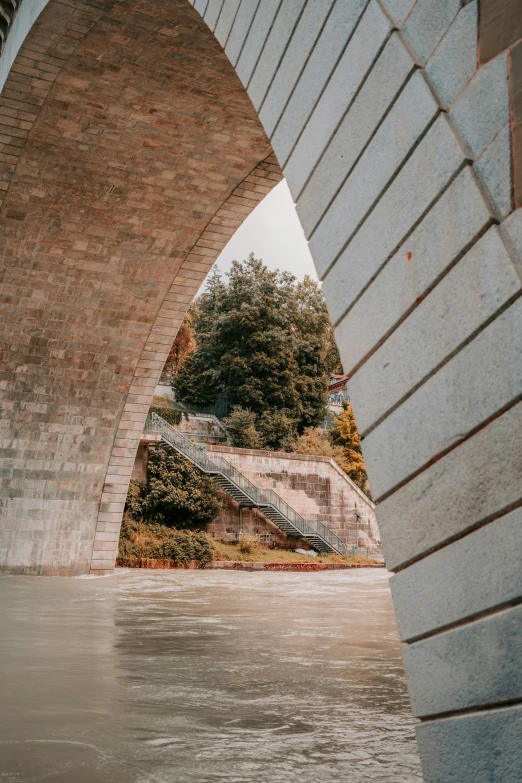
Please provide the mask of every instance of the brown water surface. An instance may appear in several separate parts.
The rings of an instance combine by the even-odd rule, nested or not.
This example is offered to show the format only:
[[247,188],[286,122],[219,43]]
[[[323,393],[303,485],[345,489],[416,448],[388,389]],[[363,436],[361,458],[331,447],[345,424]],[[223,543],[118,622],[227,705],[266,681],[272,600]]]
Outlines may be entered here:
[[354,783],[376,781],[387,783],[420,783],[420,772],[386,572],[366,569],[315,573],[257,573],[209,571],[119,571],[115,576],[95,579],[38,578],[6,576],[0,578],[0,618],[2,633],[0,677],[0,783],[297,783]]

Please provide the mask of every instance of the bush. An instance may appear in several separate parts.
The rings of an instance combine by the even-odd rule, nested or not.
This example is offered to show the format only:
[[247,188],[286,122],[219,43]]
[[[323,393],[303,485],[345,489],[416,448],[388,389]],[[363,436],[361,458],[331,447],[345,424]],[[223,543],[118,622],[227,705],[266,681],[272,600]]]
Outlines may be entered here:
[[252,552],[257,546],[259,540],[257,536],[242,535],[239,541],[238,547],[241,552],[245,554],[251,554]]
[[172,528],[183,529],[193,527],[202,527],[215,518],[221,510],[221,501],[218,487],[211,478],[203,474],[189,461],[181,456],[169,446],[161,444],[151,449],[147,470],[147,482],[144,486],[132,481],[127,500],[127,507],[135,519],[150,523],[155,523]]
[[182,419],[182,413],[181,411],[170,406],[166,401],[165,405],[158,401],[156,397],[152,405],[149,410],[149,413],[155,413],[164,419],[168,423],[174,426],[180,424]]
[[198,560],[201,567],[212,561],[214,556],[214,550],[211,540],[205,533],[199,532],[174,530],[164,525],[133,520],[130,513],[125,513],[120,534],[118,557],[121,561],[135,560],[143,558],[169,559],[186,566],[192,560]]

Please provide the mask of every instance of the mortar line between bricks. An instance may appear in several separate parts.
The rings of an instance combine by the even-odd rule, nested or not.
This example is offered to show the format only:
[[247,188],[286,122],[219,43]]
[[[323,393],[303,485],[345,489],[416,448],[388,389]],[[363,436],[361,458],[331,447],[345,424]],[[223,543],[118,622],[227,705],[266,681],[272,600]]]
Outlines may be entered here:
[[[273,17],[270,24],[269,28],[265,35],[262,46],[259,53],[257,57],[253,68],[245,88],[248,93],[248,88],[262,56],[275,23],[282,5],[283,0],[279,0],[276,12]],[[238,61],[239,64],[239,58]]]
[[475,706],[452,711],[442,712],[434,715],[424,716],[417,716],[423,725],[442,719],[454,718],[481,713],[486,713],[501,709],[508,709],[517,706],[522,706],[522,700],[519,696],[519,698]]
[[358,371],[391,336],[402,324],[418,307],[433,290],[488,231],[496,222],[490,219],[485,225],[465,246],[448,265],[414,301],[411,306],[407,308],[397,321],[393,325],[375,344],[354,367],[350,372],[349,377],[353,377]]
[[[310,119],[323,96],[340,62],[349,46],[363,19],[372,0],[366,0],[366,3],[352,31],[333,65],[331,70],[304,122],[303,126],[299,132],[293,145],[289,152],[285,158],[284,162],[280,162],[282,167],[287,164],[296,148],[307,126]],[[283,113],[277,125],[271,135],[273,137],[281,120],[285,114]]]
[[[411,78],[418,68],[414,64],[412,68],[408,73],[395,94],[391,102],[382,116],[374,130],[346,174],[325,208],[315,223],[310,236],[310,240],[326,215],[328,211],[360,161],[384,123],[404,91]],[[311,173],[305,186],[301,192],[303,194],[312,175]],[[328,147],[321,156],[321,160],[327,151]],[[314,170],[319,166],[319,160]]]
[[347,239],[323,273],[323,281],[333,268],[339,259],[348,247],[358,232],[398,177],[407,164],[410,160],[421,143],[443,113],[439,108],[423,131],[418,137],[390,178],[379,193]]
[[522,495],[521,497],[484,518],[460,531],[452,536],[449,536],[441,542],[425,550],[417,556],[410,558],[396,566],[390,566],[390,570],[394,573],[399,573],[410,566],[420,562],[431,555],[442,550],[472,533],[485,527],[512,512],[522,508]]
[[[278,60],[277,65],[266,89],[258,109],[256,109],[258,116],[275,78],[278,73],[280,67],[289,47],[296,30],[300,22],[304,12],[307,7],[313,0],[305,0],[291,31],[284,48],[283,52]],[[254,70],[250,82],[254,76],[255,72]]]
[[[276,131],[280,121],[286,110],[291,100],[312,55],[328,21],[333,11],[337,4],[337,0],[334,0],[318,32],[307,56],[295,80],[288,97],[279,113],[277,120],[271,133],[271,137],[273,137]],[[258,114],[261,112],[265,101],[268,95],[268,90],[260,106]]]
[[496,615],[507,609],[514,608],[522,604],[522,595],[520,597],[499,603],[487,609],[467,615],[457,620],[416,636],[403,640],[407,645],[412,645],[430,638],[441,635],[458,628],[470,625],[485,618]]
[[367,437],[382,423],[408,400],[412,396],[468,345],[472,342],[491,324],[496,320],[519,299],[522,294],[522,287],[490,316],[484,321],[424,376],[415,384],[395,403],[388,409],[369,427],[360,435],[362,441]]
[[[314,174],[328,150],[342,124],[350,112],[368,80],[372,74],[380,57],[388,44],[395,30],[391,29],[377,52],[357,89],[330,136],[326,145],[308,175],[296,198],[296,203],[300,199]],[[370,143],[378,129],[367,140],[363,150],[347,174],[326,208],[322,213],[320,217],[315,224],[308,238],[309,241],[340,190],[351,174],[356,164]],[[379,122],[379,128],[398,98],[397,94]],[[404,83],[399,89],[399,94],[408,80],[411,74],[415,69],[412,62],[412,70],[408,75]]]
[[[375,500],[376,504],[380,503],[387,499],[430,467],[435,464],[448,454],[455,450],[472,437],[519,403],[522,399],[522,392],[507,403],[469,431],[455,443],[439,452],[422,465],[399,482],[393,487]],[[521,291],[518,296],[522,293]]]
[[[371,286],[400,248],[412,235],[438,202],[446,193],[467,165],[471,167],[471,161],[465,159],[448,180],[444,187],[440,190],[417,219],[400,239],[390,252],[376,271],[371,277],[347,308],[346,308],[333,325],[335,329],[348,314]],[[354,370],[351,375],[356,371]]]

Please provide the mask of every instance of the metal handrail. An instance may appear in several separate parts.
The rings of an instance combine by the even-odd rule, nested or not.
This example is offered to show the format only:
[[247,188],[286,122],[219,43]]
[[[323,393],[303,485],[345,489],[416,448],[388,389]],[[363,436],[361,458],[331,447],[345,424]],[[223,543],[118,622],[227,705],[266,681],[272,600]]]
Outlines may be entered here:
[[180,452],[204,472],[209,473],[220,473],[228,479],[248,497],[254,505],[260,508],[271,507],[293,525],[303,537],[312,536],[317,536],[340,554],[346,554],[348,548],[332,531],[319,521],[306,520],[275,492],[270,489],[261,489],[255,485],[229,462],[219,455],[213,455],[211,459],[205,446],[192,442],[154,412],[147,419],[144,431],[148,433],[157,432],[171,446]]

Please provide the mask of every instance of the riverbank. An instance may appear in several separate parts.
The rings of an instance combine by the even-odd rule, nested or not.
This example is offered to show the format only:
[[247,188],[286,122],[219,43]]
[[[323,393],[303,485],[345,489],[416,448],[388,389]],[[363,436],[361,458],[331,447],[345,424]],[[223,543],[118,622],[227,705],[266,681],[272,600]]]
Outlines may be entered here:
[[[271,571],[304,572],[322,571],[361,568],[385,568],[384,563],[362,561],[352,562],[335,562],[331,563],[294,561],[290,562],[274,562],[215,560],[203,566],[204,569],[215,569],[241,571]],[[129,568],[160,569],[196,569],[200,567],[199,561],[193,560],[186,564],[182,564],[172,560],[147,558],[121,559],[117,560],[117,567]]]

